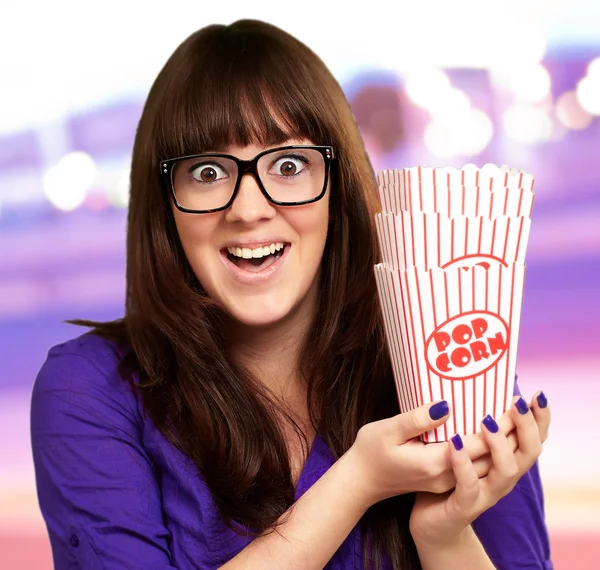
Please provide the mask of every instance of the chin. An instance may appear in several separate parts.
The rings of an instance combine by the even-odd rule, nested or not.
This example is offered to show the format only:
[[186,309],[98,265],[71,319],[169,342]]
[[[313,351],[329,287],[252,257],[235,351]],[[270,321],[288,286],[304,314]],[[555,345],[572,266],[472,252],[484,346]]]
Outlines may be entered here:
[[223,308],[229,315],[241,324],[252,327],[269,327],[285,320],[292,312],[294,308],[293,304],[287,303],[281,303],[279,304],[271,302],[264,304],[257,300],[255,301],[249,301],[233,306],[229,303]]

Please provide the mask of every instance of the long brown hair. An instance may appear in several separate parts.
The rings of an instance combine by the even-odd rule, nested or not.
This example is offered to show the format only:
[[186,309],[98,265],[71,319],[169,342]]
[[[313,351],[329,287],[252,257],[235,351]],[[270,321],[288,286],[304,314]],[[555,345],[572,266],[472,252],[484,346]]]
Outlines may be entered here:
[[[296,137],[334,146],[337,157],[332,174],[329,230],[322,264],[319,306],[301,360],[308,389],[309,413],[314,426],[338,459],[353,443],[361,425],[390,416],[399,412],[377,296],[373,267],[379,260],[373,217],[377,209],[375,177],[350,108],[342,90],[322,61],[302,43],[274,26],[246,19],[228,26],[214,25],[195,32],[176,49],[152,85],[137,131],[133,151],[127,239],[126,316],[115,323],[95,324],[95,332],[121,341],[129,351],[122,368],[124,378],[135,381],[149,416],[163,434],[197,464],[225,521],[235,521],[258,533],[271,529],[295,499],[286,445],[273,413],[277,406],[252,375],[229,358],[219,311],[204,292],[185,257],[174,225],[169,194],[159,183],[158,162],[162,159],[254,142],[271,145]],[[377,565],[386,550],[396,570],[421,567],[407,526],[413,497],[406,495],[382,501],[367,511],[362,521],[366,557]]]

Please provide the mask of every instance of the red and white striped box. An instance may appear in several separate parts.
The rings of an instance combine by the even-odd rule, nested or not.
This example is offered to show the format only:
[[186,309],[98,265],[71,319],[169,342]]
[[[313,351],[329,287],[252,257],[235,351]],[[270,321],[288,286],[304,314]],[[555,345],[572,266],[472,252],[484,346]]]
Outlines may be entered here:
[[488,414],[498,418],[510,406],[513,392],[525,271],[525,257],[533,198],[533,177],[517,171],[487,165],[481,169],[469,165],[463,168],[387,170],[379,174],[379,194],[384,210],[375,217],[383,261],[374,268],[401,410],[405,411],[439,399],[447,399],[453,407],[450,418],[443,426],[421,437],[425,442],[446,441],[455,433],[465,435],[477,433],[482,418]]
[[453,219],[439,213],[409,212],[403,211],[397,214],[389,213],[380,213],[376,215],[376,227],[383,260],[386,265],[393,268],[404,269],[415,266],[427,269],[438,267],[446,267],[452,264],[470,265],[500,262],[506,263],[524,262],[531,222],[528,217],[518,217],[500,216],[495,218],[458,216]]
[[378,175],[378,194],[383,212],[394,213],[405,211],[439,212],[449,218],[459,216],[486,216],[490,218],[505,215],[517,217],[524,216],[530,217],[534,198],[533,187],[534,179],[530,174],[503,166],[487,164],[480,168],[469,164],[460,169],[452,167],[437,168],[425,167],[416,167],[405,169],[382,170]]

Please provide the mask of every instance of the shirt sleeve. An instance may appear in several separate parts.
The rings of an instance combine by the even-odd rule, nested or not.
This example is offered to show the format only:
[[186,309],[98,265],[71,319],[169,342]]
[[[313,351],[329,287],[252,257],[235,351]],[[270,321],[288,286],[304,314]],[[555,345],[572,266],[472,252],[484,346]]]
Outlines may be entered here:
[[142,420],[132,391],[116,373],[106,373],[98,363],[78,354],[68,354],[52,349],[34,384],[31,406],[31,438],[39,504],[47,526],[52,549],[55,570],[117,570],[130,569],[177,570],[171,563],[168,532],[163,520],[160,492],[150,459],[141,444]]
[[[484,513],[473,523],[473,527],[487,553],[498,570],[554,570],[551,560],[549,538],[545,520],[543,489],[539,472],[538,462],[518,481],[514,489],[493,507]],[[513,395],[521,395],[516,376]]]
[[498,570],[553,570],[553,565],[550,558],[550,548],[548,532],[545,521],[543,492],[539,472],[538,462],[520,479],[512,491],[474,521],[473,527],[488,555]]

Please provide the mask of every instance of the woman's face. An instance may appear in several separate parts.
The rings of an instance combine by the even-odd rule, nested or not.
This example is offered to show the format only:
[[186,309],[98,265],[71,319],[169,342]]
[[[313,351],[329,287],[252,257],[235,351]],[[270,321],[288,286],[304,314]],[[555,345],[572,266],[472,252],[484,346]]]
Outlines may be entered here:
[[[246,174],[242,178],[237,196],[229,208],[223,211],[206,214],[188,214],[173,208],[176,225],[182,245],[190,265],[207,294],[221,305],[229,315],[241,323],[252,326],[272,325],[284,319],[297,309],[313,307],[318,293],[318,274],[328,231],[329,187],[321,200],[301,206],[277,206],[266,199],[253,176]],[[221,151],[245,160],[250,159],[269,147],[252,145],[245,147],[232,146]],[[291,140],[279,146],[297,144],[314,144],[305,140]]]

